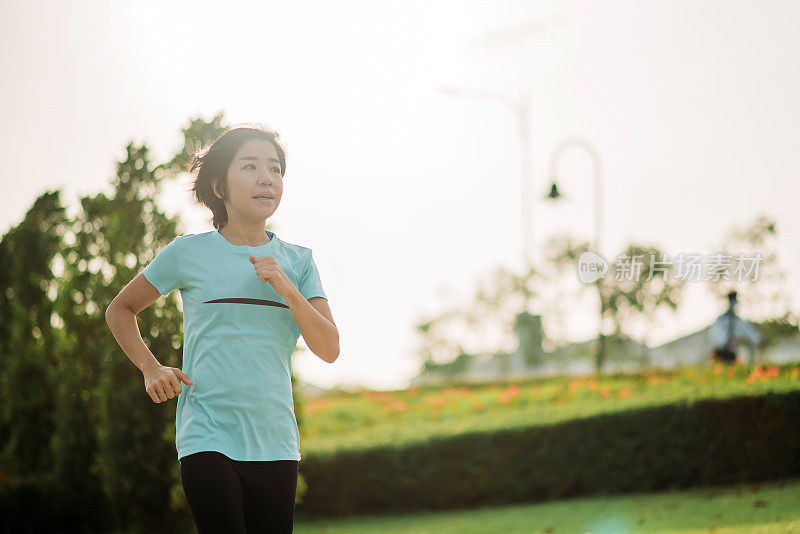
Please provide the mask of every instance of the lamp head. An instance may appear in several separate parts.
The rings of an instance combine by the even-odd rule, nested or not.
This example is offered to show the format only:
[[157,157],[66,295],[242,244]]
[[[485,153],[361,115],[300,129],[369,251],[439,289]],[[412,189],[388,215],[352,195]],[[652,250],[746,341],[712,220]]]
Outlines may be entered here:
[[547,199],[552,200],[556,200],[562,197],[562,196],[558,190],[557,185],[555,181],[552,182],[549,193],[544,197]]

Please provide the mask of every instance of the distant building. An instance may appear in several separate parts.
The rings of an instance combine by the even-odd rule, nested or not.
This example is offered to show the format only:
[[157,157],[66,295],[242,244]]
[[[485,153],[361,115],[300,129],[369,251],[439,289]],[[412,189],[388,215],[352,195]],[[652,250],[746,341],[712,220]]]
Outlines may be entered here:
[[[545,338],[540,316],[523,312],[516,317],[514,329],[519,341],[517,349],[510,353],[498,353],[461,354],[452,362],[442,363],[428,362],[420,373],[411,380],[411,386],[437,384],[449,381],[466,382],[487,382],[558,375],[586,375],[594,372],[597,340],[592,340],[564,345],[548,352],[543,349],[541,341]],[[669,369],[684,365],[693,365],[710,362],[710,355],[714,344],[710,326],[703,329],[655,347],[645,347],[631,339],[607,338],[606,360],[602,368],[608,372],[633,372],[646,367]],[[761,360],[776,363],[800,361],[800,334],[779,339],[760,353]]]

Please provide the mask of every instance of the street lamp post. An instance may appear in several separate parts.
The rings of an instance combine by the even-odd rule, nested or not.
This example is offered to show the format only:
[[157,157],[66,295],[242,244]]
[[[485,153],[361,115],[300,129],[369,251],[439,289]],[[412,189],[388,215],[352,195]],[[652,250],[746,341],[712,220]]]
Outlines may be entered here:
[[[529,247],[532,230],[531,195],[532,183],[532,161],[530,115],[530,106],[531,92],[527,89],[520,90],[520,97],[516,99],[503,95],[484,91],[463,89],[448,86],[440,88],[443,93],[453,96],[462,96],[497,102],[506,106],[515,116],[517,123],[520,158],[519,167],[521,186],[520,206],[522,223],[522,254],[525,265],[526,271],[530,271],[532,264]],[[526,295],[525,310],[528,304]]]
[[[595,183],[595,232],[593,245],[596,253],[602,256],[601,247],[602,225],[602,168],[599,154],[590,143],[579,137],[574,136],[565,139],[559,143],[551,154],[550,163],[550,174],[552,182],[546,198],[555,200],[561,197],[556,182],[558,178],[558,167],[561,155],[569,148],[575,146],[585,149],[591,157],[593,164]],[[596,281],[600,303],[600,314],[598,332],[598,344],[596,358],[596,367],[599,372],[605,357],[605,338],[602,331],[604,313],[603,298],[601,289],[602,277]]]
[[[530,114],[531,93],[529,89],[521,89],[519,98],[515,99],[502,95],[483,91],[467,90],[450,87],[444,87],[440,90],[449,95],[472,97],[501,103],[511,111],[517,122],[519,149],[519,169],[521,186],[520,207],[522,226],[521,232],[522,244],[522,255],[524,266],[523,279],[527,280],[533,273],[533,263],[529,247],[532,231],[532,182],[532,160]],[[519,349],[512,354],[509,370],[513,373],[523,374],[527,366],[526,357],[523,351],[522,340]],[[526,286],[523,295],[523,311],[517,316],[517,320],[526,315],[532,297]]]

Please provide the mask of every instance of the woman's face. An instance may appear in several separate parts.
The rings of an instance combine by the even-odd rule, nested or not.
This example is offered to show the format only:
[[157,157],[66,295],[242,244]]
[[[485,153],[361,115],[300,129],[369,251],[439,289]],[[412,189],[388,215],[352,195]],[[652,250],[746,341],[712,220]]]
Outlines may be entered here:
[[[228,196],[225,200],[229,220],[233,218],[257,221],[264,221],[275,212],[281,200],[283,181],[277,150],[270,141],[261,139],[250,139],[243,144],[233,158],[227,172]],[[271,199],[255,198],[261,195],[268,195]]]

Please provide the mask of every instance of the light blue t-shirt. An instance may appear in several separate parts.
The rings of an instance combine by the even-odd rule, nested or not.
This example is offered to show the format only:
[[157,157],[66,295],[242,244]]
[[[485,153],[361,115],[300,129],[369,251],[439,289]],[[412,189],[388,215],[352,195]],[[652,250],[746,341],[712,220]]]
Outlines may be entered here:
[[176,426],[176,446],[178,459],[199,451],[218,451],[235,460],[255,461],[276,460],[300,460],[299,435],[292,396],[291,373],[291,358],[300,334],[300,329],[285,301],[269,284],[259,279],[249,255],[275,257],[279,265],[305,298],[320,297],[326,298],[311,249],[282,241],[273,232],[267,231],[270,242],[260,246],[237,246],[228,241],[218,230],[202,233],[177,236],[143,269],[143,275],[163,296],[179,288],[183,306],[184,335],[182,369],[194,384],[181,383],[182,390],[177,401]]

